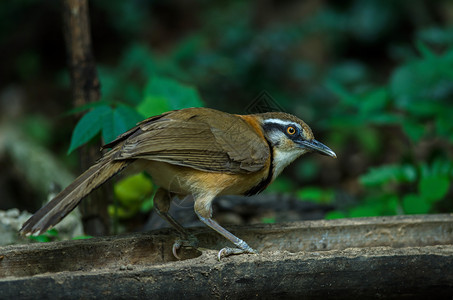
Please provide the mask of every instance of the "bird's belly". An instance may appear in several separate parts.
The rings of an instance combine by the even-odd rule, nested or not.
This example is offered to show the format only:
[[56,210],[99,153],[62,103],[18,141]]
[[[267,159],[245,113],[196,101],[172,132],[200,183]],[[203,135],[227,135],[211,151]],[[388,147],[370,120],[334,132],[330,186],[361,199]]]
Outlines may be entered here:
[[242,195],[249,191],[259,184],[267,175],[266,170],[245,174],[230,174],[202,171],[191,168],[174,165],[168,163],[148,160],[140,159],[133,163],[135,172],[144,170],[150,174],[155,184],[173,193],[181,195],[192,195],[209,193],[215,195]]

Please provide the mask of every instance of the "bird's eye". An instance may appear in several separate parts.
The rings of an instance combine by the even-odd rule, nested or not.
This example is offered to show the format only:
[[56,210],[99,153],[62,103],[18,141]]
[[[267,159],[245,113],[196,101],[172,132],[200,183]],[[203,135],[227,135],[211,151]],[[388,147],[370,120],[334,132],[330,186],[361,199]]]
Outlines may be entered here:
[[292,126],[288,126],[286,130],[289,135],[294,135],[296,133],[296,129]]

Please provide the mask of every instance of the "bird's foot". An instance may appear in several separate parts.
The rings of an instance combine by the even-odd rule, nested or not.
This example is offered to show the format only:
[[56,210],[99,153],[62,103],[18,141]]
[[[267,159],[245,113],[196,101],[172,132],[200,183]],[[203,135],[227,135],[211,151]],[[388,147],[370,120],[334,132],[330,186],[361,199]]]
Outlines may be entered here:
[[258,252],[252,248],[247,245],[248,246],[243,249],[239,248],[236,248],[226,247],[220,250],[218,254],[218,260],[220,261],[222,257],[226,257],[231,255],[246,254],[258,254]]
[[183,247],[188,247],[196,249],[198,246],[198,239],[193,235],[189,235],[184,239],[179,239],[175,241],[172,248],[172,252],[175,257],[180,260],[181,259],[178,255],[177,253],[180,248]]

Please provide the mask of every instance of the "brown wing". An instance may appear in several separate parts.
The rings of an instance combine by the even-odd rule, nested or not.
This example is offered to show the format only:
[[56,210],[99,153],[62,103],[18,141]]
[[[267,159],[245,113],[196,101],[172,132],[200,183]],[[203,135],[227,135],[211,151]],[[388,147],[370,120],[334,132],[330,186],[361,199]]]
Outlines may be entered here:
[[263,168],[270,154],[269,147],[254,130],[251,126],[240,117],[205,108],[191,108],[170,112],[163,115],[148,119],[140,123],[136,128],[132,129],[107,146],[111,147],[123,142],[121,147],[114,155],[116,160],[139,158],[154,160],[211,172],[248,173],[257,171]]
[[114,147],[131,136],[135,134],[140,131],[141,128],[140,128],[142,124],[151,123],[156,122],[163,118],[171,112],[166,113],[148,118],[140,122],[136,126],[120,135],[114,140],[102,146],[102,149],[112,148]]

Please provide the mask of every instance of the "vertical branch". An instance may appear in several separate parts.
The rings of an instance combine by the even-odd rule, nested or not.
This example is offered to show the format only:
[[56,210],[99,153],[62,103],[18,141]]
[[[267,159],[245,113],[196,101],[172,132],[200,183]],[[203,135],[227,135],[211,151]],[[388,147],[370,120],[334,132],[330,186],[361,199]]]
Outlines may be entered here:
[[[74,108],[75,107],[100,100],[100,82],[97,74],[94,56],[92,50],[88,9],[88,4],[87,0],[63,0],[63,13],[64,33],[68,57],[68,61],[71,77]],[[86,199],[81,204],[80,209],[82,213],[84,229],[85,233],[91,235],[104,235],[109,233],[109,219],[107,211],[107,207],[109,200],[107,189],[100,189],[95,191]],[[99,156],[99,143],[90,147],[86,146],[80,150],[80,163],[83,170],[87,169]]]
[[88,12],[88,5],[87,0],[63,0],[64,31],[69,61],[74,105],[79,106],[87,103],[96,101],[100,99],[100,85],[96,69],[94,56],[92,51],[89,19]]

